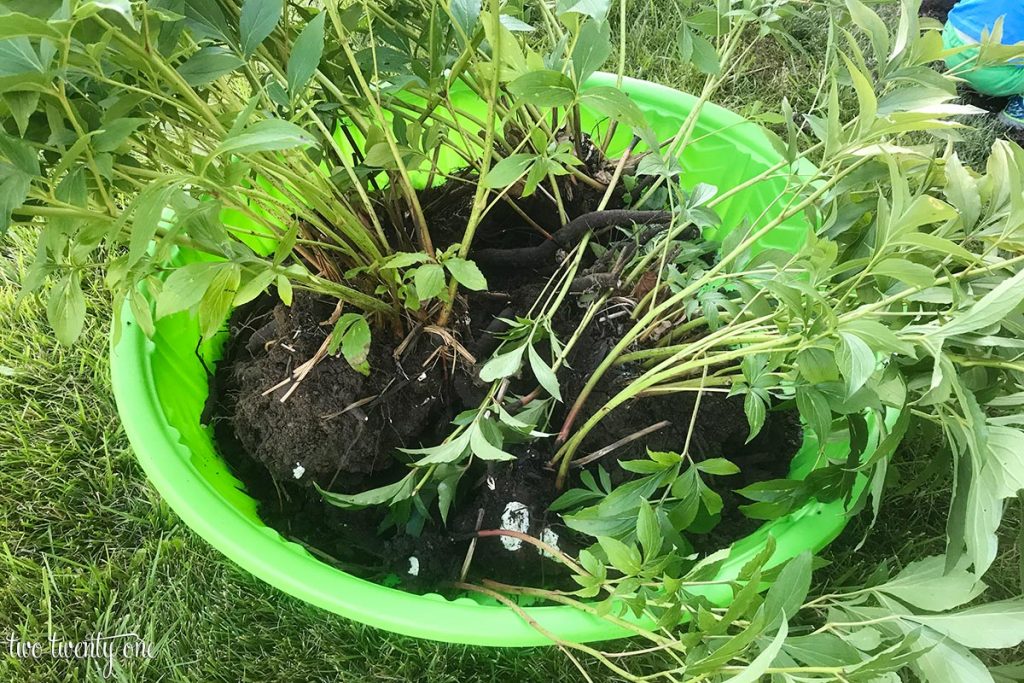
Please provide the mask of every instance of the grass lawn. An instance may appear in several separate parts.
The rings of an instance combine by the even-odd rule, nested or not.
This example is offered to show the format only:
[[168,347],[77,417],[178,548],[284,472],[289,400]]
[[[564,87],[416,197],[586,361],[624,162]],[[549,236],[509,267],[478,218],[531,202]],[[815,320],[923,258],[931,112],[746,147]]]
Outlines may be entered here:
[[[248,576],[189,531],[146,482],[120,427],[109,385],[107,326],[109,307],[97,281],[89,296],[90,316],[86,333],[72,352],[56,347],[41,307],[30,301],[17,305],[17,283],[31,247],[14,236],[0,252],[0,452],[0,642],[0,681],[74,681],[99,679],[103,662],[17,659],[6,655],[8,633],[28,641],[81,640],[92,634],[137,633],[155,646],[153,659],[124,661],[114,670],[114,680],[219,681],[581,681],[573,665],[555,649],[496,650],[421,642],[370,629],[307,606]],[[942,551],[947,484],[941,469],[937,480],[889,499],[864,549],[856,550],[867,525],[856,521],[826,555],[834,563],[816,574],[816,584],[864,578],[884,559],[895,565]],[[785,94],[799,112],[819,91],[812,63],[824,43],[810,20],[795,33],[808,53],[797,60],[767,49],[750,73],[737,81],[718,102],[745,113],[775,107]],[[675,56],[675,5],[658,0],[631,2],[627,74],[693,91],[696,78]],[[1013,510],[1005,521],[1003,552],[987,578],[994,598],[1018,594],[1021,589],[1017,536],[1021,526],[1019,510]],[[922,437],[900,455],[895,471],[909,482],[932,460],[928,440]],[[969,135],[962,157],[981,160],[996,130],[986,123],[984,130]],[[604,672],[593,666],[595,680],[603,680]]]

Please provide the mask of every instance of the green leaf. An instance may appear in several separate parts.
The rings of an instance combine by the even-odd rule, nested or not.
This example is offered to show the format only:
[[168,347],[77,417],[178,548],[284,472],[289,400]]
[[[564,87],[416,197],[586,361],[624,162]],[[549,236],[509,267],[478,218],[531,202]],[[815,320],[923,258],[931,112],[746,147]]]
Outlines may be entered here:
[[533,155],[527,154],[514,154],[502,159],[488,170],[483,182],[484,187],[494,189],[502,189],[517,181],[537,158]]
[[520,345],[510,351],[496,355],[485,363],[481,369],[479,375],[481,380],[488,383],[515,374],[520,370],[524,353],[528,345]]
[[64,277],[50,291],[46,312],[48,321],[55,333],[58,342],[65,346],[71,346],[80,336],[84,326],[86,311],[86,302],[82,291],[79,271],[75,270]]
[[931,268],[902,258],[891,257],[883,260],[875,265],[872,271],[875,275],[893,278],[913,287],[927,288],[935,283],[935,277]]
[[370,368],[367,358],[369,353],[371,338],[371,330],[365,317],[356,313],[347,313],[340,316],[333,327],[328,344],[328,354],[335,354],[340,347],[342,355],[353,369],[364,375],[368,375]]
[[428,255],[422,252],[398,252],[384,261],[381,265],[381,269],[401,269],[413,265],[425,262],[429,259]]
[[812,387],[801,385],[797,387],[796,399],[797,406],[801,416],[807,423],[818,438],[819,445],[822,446],[826,443],[831,432],[832,418],[832,412],[827,399],[823,393]]
[[617,539],[606,536],[601,536],[597,539],[600,546],[607,556],[609,563],[625,575],[636,575],[642,567],[642,559],[640,553],[634,546],[628,545]]
[[232,37],[224,14],[216,0],[184,0],[184,14],[190,21],[192,30],[202,35],[222,39],[227,42],[232,42]]
[[598,86],[586,89],[580,97],[580,104],[608,117],[613,120],[619,120],[634,128],[644,128],[647,124],[642,111],[624,92],[616,88],[608,86]]
[[241,133],[244,128],[248,124],[260,103],[260,93],[257,93],[250,97],[246,105],[235,117],[231,127],[227,137],[231,137]]
[[416,461],[416,465],[421,466],[426,465],[456,462],[464,456],[470,446],[471,430],[467,430],[454,439],[433,447],[414,449],[398,448],[401,452],[414,455],[423,455],[424,457]]
[[846,0],[847,8],[854,23],[868,33],[874,50],[876,59],[881,66],[888,61],[890,45],[890,33],[885,23],[878,15],[859,0]]
[[136,322],[148,338],[152,338],[155,333],[155,328],[152,315],[152,309],[150,303],[138,288],[133,288],[129,296],[130,308],[133,316]]
[[924,194],[915,198],[899,218],[896,228],[897,234],[902,234],[916,229],[922,226],[945,222],[956,219],[958,215],[956,209],[952,206],[930,195]]
[[0,73],[17,75],[17,81],[20,87],[29,82],[28,77],[31,72],[42,73],[44,69],[40,61],[39,56],[28,37],[20,36],[0,41]]
[[363,164],[369,167],[376,168],[397,169],[398,165],[390,145],[386,142],[379,142],[372,145],[366,152],[363,158]]
[[517,457],[502,450],[499,445],[494,444],[489,441],[483,430],[482,425],[478,423],[470,429],[470,449],[474,456],[483,460],[492,461],[504,461],[515,460]]
[[857,470],[864,471],[873,466],[880,461],[888,459],[902,442],[910,422],[911,412],[908,406],[904,405],[901,410],[896,421],[868,459],[859,466]]
[[693,33],[691,38],[692,42],[692,50],[691,61],[694,66],[703,73],[711,75],[717,75],[721,73],[721,66],[717,52],[714,46],[708,39],[697,33]]
[[783,614],[777,634],[765,649],[756,657],[750,663],[746,668],[735,676],[726,679],[724,683],[758,683],[765,674],[781,650],[788,634],[788,626],[785,613]]
[[[985,473],[973,473],[972,477],[966,479],[965,530],[964,539],[968,554],[974,565],[976,573],[982,574],[990,567],[998,552],[998,539],[996,533],[1000,525],[1003,512],[1001,499],[996,490],[986,482]],[[947,564],[955,562],[958,556],[947,552]],[[969,460],[971,456],[963,455],[962,459]],[[956,490],[957,495],[961,494],[961,490]]]
[[37,111],[40,93],[36,91],[10,91],[3,94],[3,99],[7,106],[17,125],[19,134],[24,136],[27,130],[31,115]]
[[678,31],[676,38],[676,43],[679,56],[682,61],[688,63],[691,61],[693,53],[693,37],[691,29],[683,22]]
[[836,361],[841,373],[846,380],[847,398],[853,396],[859,389],[865,385],[874,372],[876,365],[875,355],[869,346],[858,336],[847,332],[839,332],[840,342],[836,351]]
[[456,257],[444,260],[444,266],[451,274],[454,279],[461,285],[473,291],[481,291],[487,289],[487,281],[475,263],[461,258]]
[[785,614],[796,614],[804,602],[810,589],[812,568],[812,554],[806,551],[787,562],[768,591],[763,607],[768,626],[772,626],[780,620],[785,619]]
[[156,316],[159,319],[178,312],[191,309],[198,304],[218,272],[228,265],[221,262],[199,262],[189,264],[173,269],[165,282],[157,297]]
[[575,86],[569,78],[560,72],[548,69],[529,72],[518,77],[509,84],[509,89],[521,102],[538,107],[559,107],[571,104],[575,98]]
[[322,11],[310,21],[295,40],[286,68],[288,92],[293,101],[306,86],[319,66],[324,47],[324,25],[327,11]]
[[458,483],[465,472],[467,468],[457,468],[452,468],[452,473],[445,476],[438,482],[438,507],[443,522],[446,523],[448,514],[457,492]]
[[240,282],[240,269],[238,265],[230,262],[224,264],[216,272],[201,300],[197,310],[201,334],[204,339],[208,339],[218,332],[227,318]]
[[854,334],[870,346],[873,351],[884,353],[897,353],[908,356],[914,356],[915,348],[912,343],[899,338],[894,332],[884,325],[876,321],[864,319],[855,319],[841,324],[840,330]]
[[441,265],[432,262],[421,265],[413,271],[413,280],[418,299],[422,302],[430,299],[438,295],[443,291],[445,284],[445,280],[444,271]]
[[22,36],[41,37],[60,39],[61,33],[46,21],[18,12],[12,12],[0,15],[0,40]]
[[[0,132],[0,155],[10,162],[12,169],[32,177],[40,175],[40,168],[38,155],[35,149],[22,140]],[[10,170],[0,166],[6,173]]]
[[170,202],[172,195],[177,191],[177,187],[152,184],[139,194],[133,204],[135,209],[132,213],[129,246],[128,265],[134,265],[144,256],[164,217],[164,211]]
[[104,125],[102,130],[96,133],[92,138],[93,148],[96,152],[112,152],[118,149],[132,133],[149,120],[144,118],[121,118]]
[[552,369],[540,356],[532,344],[528,345],[528,356],[531,367],[538,382],[545,391],[556,400],[560,402],[562,401],[559,385],[555,372]]
[[291,306],[293,293],[291,282],[285,274],[279,274],[276,283],[279,299],[287,306]]
[[797,353],[796,364],[801,374],[812,384],[816,384],[834,381],[838,379],[838,371],[833,352],[827,349],[816,347],[812,347]]
[[873,85],[867,76],[844,54],[839,53],[847,67],[857,96],[859,108],[858,128],[862,135],[870,130],[877,116],[878,104]]
[[396,502],[409,498],[415,489],[418,471],[412,470],[404,478],[392,484],[351,495],[326,491],[317,486],[317,490],[321,493],[325,501],[333,505],[344,508],[356,507],[357,508]]
[[245,0],[242,6],[239,23],[240,41],[243,54],[248,57],[252,55],[263,41],[272,33],[281,17],[283,8],[283,0]]
[[294,221],[285,234],[278,242],[275,248],[273,259],[273,264],[279,267],[291,253],[297,241],[299,226],[298,222]]
[[[927,650],[921,653],[910,665],[917,672],[920,680],[929,683],[992,683],[996,680],[988,668],[971,651],[956,643],[943,638],[940,634],[924,629],[919,636],[919,645]],[[1021,680],[1020,675],[1007,679],[1007,683]]]
[[371,332],[367,320],[361,314],[352,324],[342,338],[342,354],[351,367],[362,374],[368,375],[370,367],[367,360],[371,341]]
[[12,212],[24,203],[30,191],[33,178],[39,174],[38,162],[34,154],[26,144],[15,138],[0,134],[0,153],[9,160],[11,164],[0,163],[0,238],[7,232]]
[[891,243],[895,246],[909,246],[916,247],[925,251],[930,251],[952,256],[966,262],[974,262],[977,257],[966,249],[952,241],[929,233],[912,232],[907,234],[902,234]]
[[222,46],[208,46],[201,49],[192,55],[182,64],[178,67],[177,71],[190,86],[201,87],[237,69],[245,62]]
[[599,22],[603,22],[607,15],[611,4],[611,0],[558,0],[557,5],[557,14],[562,15],[572,13],[588,16],[594,20]]
[[659,522],[648,500],[642,499],[640,505],[637,520],[636,533],[637,539],[643,549],[644,558],[648,561],[657,556],[661,549],[664,540],[661,532]]
[[789,479],[775,479],[756,482],[736,491],[736,492],[745,497],[757,501],[771,501],[790,496],[798,489],[802,486],[802,482]]
[[1024,487],[1024,458],[1021,450],[1024,443],[1024,431],[1005,426],[991,424],[987,426],[988,434],[985,444],[987,448],[987,458],[985,463],[984,476],[985,484],[1001,498],[1015,497]]
[[908,564],[898,575],[889,581],[871,589],[884,593],[923,610],[939,612],[950,610],[971,601],[986,589],[986,585],[975,576],[964,568],[964,562],[950,571],[946,571],[946,560],[944,556],[935,556]]
[[785,642],[782,653],[792,657],[808,666],[815,667],[839,667],[848,666],[862,659],[863,655],[852,645],[846,642],[839,636],[833,633],[824,632],[803,636],[788,637]]
[[467,40],[472,39],[481,13],[481,0],[451,0],[450,5],[450,11],[455,23],[461,30]]
[[89,0],[79,5],[75,12],[76,18],[86,18],[104,10],[112,11],[122,16],[132,27],[136,27],[136,23],[132,13],[130,0]]
[[557,498],[547,509],[551,512],[559,512],[574,509],[585,503],[589,503],[601,498],[601,494],[584,489],[570,489]]
[[577,84],[583,84],[593,72],[601,68],[611,54],[610,28],[606,22],[598,23],[594,21],[585,21],[579,31],[571,55],[575,75]]
[[534,27],[518,18],[507,14],[500,14],[500,21],[502,26],[512,32],[531,32],[535,30]]
[[766,405],[764,399],[752,389],[744,395],[744,411],[748,421],[749,431],[747,442],[755,438],[763,426],[766,416]]
[[739,467],[730,461],[724,458],[710,458],[696,463],[696,466],[699,471],[712,475],[723,476],[727,476],[739,473],[741,471]]
[[901,617],[906,620],[929,627],[968,648],[999,649],[1016,647],[1024,641],[1024,599],[1018,598],[986,604],[952,613],[931,615],[909,614]]
[[239,289],[236,293],[233,303],[236,307],[253,300],[269,288],[276,276],[275,271],[270,268],[266,268],[246,281]]
[[943,338],[969,333],[1000,322],[1024,301],[1024,269],[1012,277],[1001,281],[997,286],[973,305],[965,312],[957,314],[951,321],[941,326],[937,331],[938,337]]
[[982,204],[977,182],[961,162],[958,156],[955,152],[945,163],[946,181],[944,193],[948,201],[957,208],[965,228],[969,230],[976,224],[981,214]]
[[330,355],[334,355],[339,349],[341,345],[342,339],[349,326],[360,316],[356,313],[347,313],[339,316],[332,329],[329,338],[327,352]]
[[214,156],[227,153],[242,154],[289,149],[302,146],[315,145],[316,141],[309,133],[293,123],[280,119],[265,119],[252,124],[237,135],[226,138],[214,152]]

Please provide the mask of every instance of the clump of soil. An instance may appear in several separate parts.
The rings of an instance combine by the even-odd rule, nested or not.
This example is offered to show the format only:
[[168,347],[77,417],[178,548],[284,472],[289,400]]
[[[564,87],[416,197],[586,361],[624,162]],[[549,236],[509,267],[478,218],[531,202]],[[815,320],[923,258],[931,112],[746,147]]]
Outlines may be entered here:
[[[383,324],[374,330],[368,377],[353,370],[342,357],[327,356],[296,384],[292,371],[318,353],[330,331],[334,304],[298,291],[290,308],[265,297],[235,311],[230,324],[230,339],[212,385],[210,412],[221,452],[256,500],[265,523],[355,573],[378,579],[395,575],[409,589],[431,591],[459,578],[476,531],[493,532],[474,544],[469,574],[516,583],[557,584],[560,566],[531,544],[493,531],[513,528],[572,554],[593,539],[578,538],[548,508],[557,495],[554,472],[546,467],[555,450],[551,439],[542,439],[529,446],[509,446],[517,460],[474,464],[463,474],[446,525],[407,504],[400,514],[378,506],[359,510],[341,509],[325,502],[317,489],[350,494],[393,483],[406,474],[413,458],[398,450],[439,444],[450,431],[454,415],[477,407],[486,390],[476,377],[476,369],[496,349],[503,319],[527,314],[568,240],[609,216],[587,216],[601,197],[577,186],[569,196],[575,220],[566,226],[552,225],[553,207],[535,198],[520,205],[553,239],[525,226],[513,209],[494,211],[480,227],[472,254],[486,274],[491,291],[466,294],[455,307],[452,330],[463,347],[479,361],[475,368],[437,336],[422,331],[401,337]],[[803,436],[795,411],[771,411],[761,434],[747,444],[748,429],[741,398],[710,390],[702,394],[689,449],[693,458],[728,457],[745,473],[723,483],[736,488],[754,480],[784,476]],[[585,466],[591,471],[603,466],[618,483],[635,476],[617,463],[646,456],[646,450],[682,451],[696,404],[695,392],[639,397],[608,414],[582,443],[581,456],[615,443],[654,423],[667,425]],[[637,292],[622,292],[587,325],[558,376],[564,402],[556,405],[549,424],[557,430],[585,383],[630,325],[621,305]],[[459,238],[468,214],[463,184],[454,184],[449,195],[434,189],[423,196],[441,248]],[[610,266],[592,258],[582,272],[588,277],[559,310],[553,324],[559,339],[567,339],[581,324],[585,308],[581,299]],[[578,427],[641,371],[637,365],[617,365],[600,380],[574,424]],[[755,524],[731,511],[708,544],[720,548]],[[667,217],[649,211],[642,220],[622,218],[622,224],[650,222],[643,233],[651,235]],[[512,381],[508,396],[523,396],[535,389],[535,380],[526,377]],[[615,243],[604,228],[600,238],[612,255],[630,247],[628,241]],[[391,227],[396,240],[401,241],[406,227]]]
[[941,22],[945,23],[949,12],[956,3],[956,0],[923,0],[920,10],[920,16],[933,18]]
[[398,360],[394,356],[395,346],[386,337],[371,345],[370,364],[376,371],[365,376],[353,370],[341,356],[327,356],[302,381],[287,381],[295,368],[313,357],[330,333],[333,304],[311,296],[298,296],[291,307],[277,306],[269,312],[244,323],[246,328],[262,322],[242,348],[238,343],[244,336],[239,328],[232,329],[235,345],[229,352],[233,362],[224,367],[224,386],[233,391],[231,421],[242,447],[269,470],[275,478],[337,490],[353,491],[365,485],[369,476],[392,466],[395,449],[416,447],[445,408],[441,366],[423,362],[433,351],[428,339],[420,338]]

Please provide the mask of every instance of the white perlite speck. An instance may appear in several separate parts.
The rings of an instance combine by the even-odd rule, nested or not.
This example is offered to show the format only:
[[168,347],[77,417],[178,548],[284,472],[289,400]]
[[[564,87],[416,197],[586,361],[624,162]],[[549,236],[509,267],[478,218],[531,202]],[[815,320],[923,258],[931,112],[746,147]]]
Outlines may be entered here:
[[[506,530],[527,533],[530,526],[530,517],[528,507],[522,503],[517,501],[512,501],[507,504],[501,517],[501,529]],[[520,549],[523,542],[521,539],[508,536],[502,536],[501,541],[506,550],[511,551],[516,551]]]
[[296,462],[296,466],[293,469],[293,477],[298,480],[304,475],[305,469],[301,463]]
[[[540,540],[549,545],[555,548],[559,548],[558,544],[559,538],[558,534],[548,526],[542,529],[540,536]],[[544,556],[555,560],[555,556],[548,552],[538,548],[538,551]]]
[[409,568],[407,573],[412,576],[418,576],[420,568],[419,559],[415,556],[410,556],[408,559],[409,564]]

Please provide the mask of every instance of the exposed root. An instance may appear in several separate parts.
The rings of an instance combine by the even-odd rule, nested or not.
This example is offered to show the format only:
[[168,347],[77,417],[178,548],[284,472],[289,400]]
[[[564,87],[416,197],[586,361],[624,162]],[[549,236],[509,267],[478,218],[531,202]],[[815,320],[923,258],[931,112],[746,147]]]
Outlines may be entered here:
[[330,343],[329,335],[323,342],[316,352],[310,359],[298,366],[292,371],[291,376],[283,380],[261,393],[264,397],[286,386],[291,385],[285,393],[279,400],[283,403],[296,391],[302,382],[323,358],[327,357],[327,353]]
[[675,215],[669,211],[642,211],[618,209],[590,212],[574,219],[553,234],[551,239],[536,246],[513,249],[483,249],[473,252],[473,258],[479,265],[502,269],[533,268],[543,267],[553,263],[559,249],[569,250],[573,247],[590,231],[598,232],[616,226],[632,223],[643,225],[670,223]]
[[582,467],[594,462],[628,444],[647,435],[669,426],[671,422],[667,420],[663,420],[631,434],[582,458],[574,459],[571,464],[572,467]]

